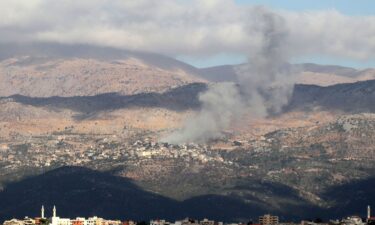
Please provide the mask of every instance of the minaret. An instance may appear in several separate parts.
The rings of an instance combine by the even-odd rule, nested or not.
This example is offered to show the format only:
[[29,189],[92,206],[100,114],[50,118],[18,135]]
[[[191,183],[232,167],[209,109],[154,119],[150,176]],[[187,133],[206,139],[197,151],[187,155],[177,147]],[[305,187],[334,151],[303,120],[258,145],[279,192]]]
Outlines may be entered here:
[[56,206],[54,204],[53,211],[53,217],[56,217]]
[[371,215],[371,210],[370,205],[368,205],[367,210],[367,219],[370,219]]
[[41,210],[41,218],[45,218],[44,213],[44,205],[42,205]]

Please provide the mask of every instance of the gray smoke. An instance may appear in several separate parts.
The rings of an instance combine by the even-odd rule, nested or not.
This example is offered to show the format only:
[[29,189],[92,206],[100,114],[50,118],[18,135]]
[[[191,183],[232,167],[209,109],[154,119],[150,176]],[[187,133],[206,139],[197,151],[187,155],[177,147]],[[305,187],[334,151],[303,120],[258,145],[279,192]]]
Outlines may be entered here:
[[172,143],[203,142],[220,137],[232,122],[241,118],[244,113],[249,113],[254,116],[259,117],[263,117],[273,113],[278,113],[287,102],[293,90],[294,80],[293,72],[290,69],[286,60],[289,56],[287,45],[288,43],[288,32],[282,18],[274,13],[269,11],[262,7],[254,8],[250,16],[251,21],[247,27],[249,35],[258,35],[260,40],[259,45],[252,49],[249,55],[249,62],[237,68],[236,72],[237,74],[238,85],[227,83],[220,83],[210,86],[208,90],[199,97],[202,104],[202,109],[197,115],[188,119],[182,129],[175,132],[161,141]]
[[271,112],[279,112],[284,105],[288,102],[289,97],[292,93],[295,79],[294,78],[295,72],[291,68],[287,61],[289,57],[288,44],[288,31],[282,17],[261,7],[252,14],[256,22],[250,23],[249,33],[256,33],[260,35],[261,42],[258,48],[250,52],[249,57],[249,62],[236,69],[237,79],[240,85],[241,91],[245,97],[247,107],[255,116],[266,116]]
[[226,129],[234,119],[240,116],[245,109],[238,90],[233,83],[219,83],[212,86],[205,92],[199,96],[199,99],[202,104],[202,108],[199,114],[188,119],[182,129],[162,139],[161,141],[175,144],[179,143],[196,142],[204,142],[210,139],[220,138],[224,129]]

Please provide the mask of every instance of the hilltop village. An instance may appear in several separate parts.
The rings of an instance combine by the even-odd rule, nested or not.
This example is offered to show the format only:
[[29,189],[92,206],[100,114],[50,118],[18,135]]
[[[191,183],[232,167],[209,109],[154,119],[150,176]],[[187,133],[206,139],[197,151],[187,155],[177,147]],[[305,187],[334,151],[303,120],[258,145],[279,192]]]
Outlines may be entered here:
[[[373,161],[375,157],[371,147],[374,143],[372,138],[363,139],[363,134],[374,135],[375,120],[373,116],[361,115],[345,117],[339,120],[311,129],[300,128],[280,130],[266,134],[256,139],[225,139],[209,144],[184,144],[176,145],[157,142],[156,133],[136,130],[127,130],[120,134],[86,134],[78,133],[71,127],[44,135],[25,135],[14,133],[11,137],[4,139],[0,145],[0,187],[4,188],[7,184],[65,166],[79,166],[101,171],[111,171],[112,175],[129,178],[144,189],[179,200],[199,195],[210,194],[226,194],[226,187],[237,187],[238,182],[247,182],[251,183],[262,182],[280,183],[296,190],[299,196],[320,207],[328,208],[330,203],[320,196],[327,187],[370,177],[374,166]],[[270,197],[261,189],[253,188],[247,195],[263,201],[278,201],[277,196]],[[244,189],[234,189],[239,196],[243,196]],[[194,186],[188,183],[194,181]],[[341,141],[347,143],[342,146]],[[220,185],[226,182],[226,186]]]

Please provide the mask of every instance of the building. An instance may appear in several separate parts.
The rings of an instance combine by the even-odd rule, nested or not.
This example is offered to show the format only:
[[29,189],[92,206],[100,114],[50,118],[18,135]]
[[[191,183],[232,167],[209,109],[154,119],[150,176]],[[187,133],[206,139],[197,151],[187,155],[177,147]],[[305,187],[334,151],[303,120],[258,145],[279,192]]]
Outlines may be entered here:
[[205,219],[202,220],[198,223],[201,225],[215,225],[215,221],[211,220],[209,220],[205,218]]
[[72,219],[71,221],[71,225],[87,225],[87,223],[86,219],[81,217],[77,217],[76,219]]
[[273,216],[269,214],[265,214],[265,215],[259,217],[259,224],[262,225],[277,225],[279,224],[279,220],[278,216]]
[[370,206],[368,206],[367,211],[367,225],[375,225],[375,217],[372,217],[371,214],[371,210]]
[[150,225],[170,225],[170,222],[168,222],[165,220],[151,220],[150,223]]
[[136,222],[131,220],[125,220],[127,221],[123,221],[122,224],[123,225],[136,225]]
[[37,225],[41,225],[42,223],[42,218],[40,217],[35,217],[34,220],[35,220],[35,224]]
[[24,224],[23,220],[13,219],[9,220],[4,221],[3,225],[24,225]]
[[103,220],[102,225],[120,225],[123,223],[119,220]]
[[57,217],[56,211],[56,207],[54,205],[53,212],[53,216],[52,216],[50,221],[51,221],[50,225],[71,225],[71,220],[68,218],[63,218]]
[[367,220],[371,218],[371,209],[369,204],[367,207]]
[[23,221],[23,224],[26,225],[35,225],[35,220],[31,218],[25,217]]
[[193,219],[187,218],[183,219],[185,220],[175,221],[174,225],[199,225],[198,221],[197,221]]
[[[319,223],[310,221],[302,220],[300,224],[301,225],[329,225],[327,224],[329,223]],[[339,224],[339,221],[336,222],[338,223],[336,223],[333,221],[332,220],[329,224],[333,225],[336,224]],[[279,224],[282,225],[288,225],[286,224]],[[292,225],[292,223],[289,224]]]
[[344,219],[339,223],[342,225],[362,225],[366,224],[362,222],[362,218],[358,216],[352,216],[348,217]]

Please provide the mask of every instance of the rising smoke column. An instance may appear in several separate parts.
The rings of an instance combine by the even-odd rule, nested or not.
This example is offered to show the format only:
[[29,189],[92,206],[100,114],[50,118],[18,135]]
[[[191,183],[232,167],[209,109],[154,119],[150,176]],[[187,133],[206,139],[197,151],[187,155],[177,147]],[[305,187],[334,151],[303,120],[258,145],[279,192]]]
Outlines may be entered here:
[[284,19],[280,16],[262,7],[258,7],[254,9],[252,16],[253,22],[248,25],[249,34],[258,35],[261,41],[258,47],[249,51],[248,63],[240,66],[236,69],[237,79],[240,85],[241,92],[244,96],[248,110],[255,116],[267,116],[270,112],[275,113],[280,112],[283,106],[287,103],[289,98],[292,93],[295,80],[295,71],[292,71],[290,66],[287,61],[290,56],[288,49],[289,34]]
[[286,103],[293,90],[294,81],[294,77],[289,65],[286,60],[289,56],[287,45],[288,43],[288,32],[285,26],[284,21],[280,16],[262,7],[256,7],[251,12],[247,29],[250,35],[256,35],[259,39],[259,44],[249,51],[248,63],[241,66],[236,70],[238,85],[231,83],[219,83],[210,86],[207,91],[199,96],[202,107],[201,111],[196,115],[188,119],[182,129],[177,131],[162,139],[163,142],[173,143],[202,142],[221,137],[225,129],[235,120],[239,120],[244,113],[249,113],[254,116],[259,117],[263,117],[273,113],[279,112]]

